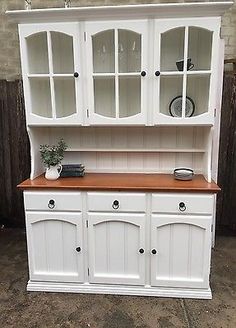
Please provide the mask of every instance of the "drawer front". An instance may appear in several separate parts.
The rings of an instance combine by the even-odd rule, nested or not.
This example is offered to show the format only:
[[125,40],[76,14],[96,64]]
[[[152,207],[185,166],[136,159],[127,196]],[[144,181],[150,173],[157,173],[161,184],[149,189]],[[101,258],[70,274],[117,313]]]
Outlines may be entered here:
[[32,210],[51,211],[82,211],[82,198],[80,192],[24,192],[24,196],[25,208],[26,211]]
[[87,195],[87,211],[98,211],[121,212],[146,212],[146,195],[143,193],[122,193],[118,192],[114,193],[98,192],[88,192]]
[[178,213],[182,214],[186,213],[193,214],[213,214],[214,195],[193,194],[178,193],[174,194],[168,193],[161,193],[157,194],[152,194],[152,212],[161,213]]

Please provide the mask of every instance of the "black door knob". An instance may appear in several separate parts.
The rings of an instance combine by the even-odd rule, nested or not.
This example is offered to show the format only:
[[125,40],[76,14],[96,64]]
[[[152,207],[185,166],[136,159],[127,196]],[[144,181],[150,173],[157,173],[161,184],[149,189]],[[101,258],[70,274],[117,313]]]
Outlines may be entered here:
[[140,248],[139,251],[139,253],[143,254],[144,253],[144,249],[142,248]]
[[50,201],[49,199],[48,206],[51,210],[52,209],[55,207],[55,200],[51,199]]
[[77,72],[75,72],[74,75],[75,78],[78,78],[79,77],[79,73]]
[[152,249],[151,253],[154,255],[158,253],[157,252],[156,249]]
[[180,202],[179,205],[179,210],[183,212],[186,210],[186,206],[184,202]]
[[118,209],[120,205],[119,206],[119,201],[118,200],[114,200],[112,205],[113,209]]
[[81,250],[81,247],[77,247],[76,250],[78,252],[82,251]]
[[156,77],[160,76],[160,71],[156,71],[155,74],[155,76],[158,76]]
[[142,77],[145,77],[146,75],[146,71],[142,71],[141,74]]

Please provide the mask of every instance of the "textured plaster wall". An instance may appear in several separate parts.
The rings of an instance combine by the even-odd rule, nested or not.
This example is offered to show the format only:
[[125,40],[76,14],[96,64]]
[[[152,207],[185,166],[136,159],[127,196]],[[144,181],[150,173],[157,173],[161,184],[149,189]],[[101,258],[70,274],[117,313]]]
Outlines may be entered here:
[[[24,0],[0,0],[0,79],[7,79],[9,80],[14,79],[20,76],[19,42],[18,37],[17,27],[15,23],[11,22],[5,14],[5,10],[20,9],[24,9]],[[233,7],[224,15],[222,22],[222,36],[225,40],[226,48],[226,52],[225,54],[226,58],[236,57],[236,2]],[[72,6],[105,5],[116,5],[148,3],[173,2],[190,2],[192,1],[164,0],[160,1],[156,0],[103,0],[72,0]],[[64,0],[32,0],[34,8],[63,7],[64,5]]]

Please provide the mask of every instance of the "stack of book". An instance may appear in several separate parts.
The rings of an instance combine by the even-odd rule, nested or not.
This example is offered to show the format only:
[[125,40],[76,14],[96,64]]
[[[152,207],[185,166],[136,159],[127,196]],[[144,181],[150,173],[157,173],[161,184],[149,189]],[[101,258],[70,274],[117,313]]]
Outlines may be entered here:
[[63,177],[83,177],[85,174],[85,169],[84,165],[80,164],[69,164],[65,165],[62,165],[62,171],[60,176]]

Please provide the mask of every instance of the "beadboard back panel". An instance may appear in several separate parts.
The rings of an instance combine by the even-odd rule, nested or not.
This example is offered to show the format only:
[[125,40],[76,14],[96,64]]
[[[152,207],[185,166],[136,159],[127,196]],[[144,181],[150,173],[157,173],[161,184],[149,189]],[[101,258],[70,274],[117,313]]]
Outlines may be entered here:
[[[46,143],[52,144],[57,143],[62,136],[68,145],[63,162],[64,163],[84,163],[87,172],[103,172],[162,173],[172,173],[173,169],[179,167],[186,167],[191,168],[197,173],[203,173],[209,180],[207,167],[211,153],[211,145],[209,141],[211,128],[207,127],[117,127],[113,128],[103,127],[45,128],[34,128],[30,129],[31,139],[35,144],[33,149],[39,149],[39,144],[40,136],[43,136]],[[37,165],[32,165],[33,170],[32,177],[36,176],[43,172]],[[38,152],[36,151],[32,156],[38,164]]]

